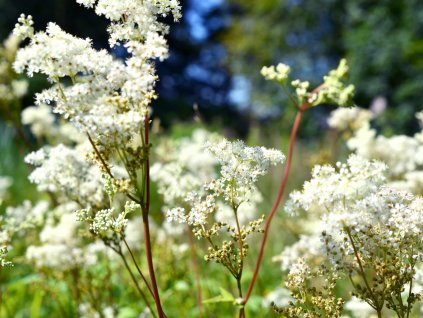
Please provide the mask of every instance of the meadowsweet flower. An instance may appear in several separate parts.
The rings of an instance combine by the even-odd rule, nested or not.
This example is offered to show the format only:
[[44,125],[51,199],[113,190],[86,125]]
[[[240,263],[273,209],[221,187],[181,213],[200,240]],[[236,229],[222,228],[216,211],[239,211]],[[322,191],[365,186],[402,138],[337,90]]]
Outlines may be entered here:
[[192,137],[188,137],[175,140],[166,140],[162,142],[156,147],[155,152],[158,159],[151,167],[151,177],[158,185],[158,191],[163,197],[165,205],[164,210],[169,207],[184,203],[186,194],[192,191],[197,190],[205,183],[216,176],[215,169],[218,161],[209,153],[203,148],[207,141],[213,140],[217,141],[219,137],[217,134],[213,134],[201,129],[193,131]]
[[[271,166],[283,162],[285,158],[283,154],[277,150],[260,147],[247,147],[242,141],[230,142],[226,139],[214,143],[208,142],[205,146],[209,153],[216,158],[220,166],[220,176],[207,181],[202,187],[186,194],[184,204],[179,207],[171,208],[166,213],[168,220],[180,223],[186,223],[192,227],[194,235],[199,239],[204,238],[211,244],[205,257],[205,261],[213,261],[221,264],[229,270],[236,279],[241,279],[244,259],[248,251],[247,239],[252,233],[262,233],[261,225],[264,220],[264,216],[248,220],[248,216],[239,217],[242,212],[246,212],[250,215],[254,215],[256,208],[255,203],[261,200],[255,185],[259,177],[265,175],[269,170]],[[227,232],[229,239],[218,240],[220,245],[213,243],[213,238],[222,234],[222,232]],[[244,206],[249,204],[253,205],[245,209]]]
[[293,191],[290,196],[285,208],[287,212],[295,214],[301,209],[320,215],[324,214],[329,210],[341,208],[345,202],[354,202],[372,192],[376,191],[386,180],[386,176],[387,166],[380,162],[363,160],[362,158],[356,155],[351,155],[346,164],[338,163],[336,169],[329,165],[314,167],[312,171],[312,179],[304,183],[302,191]]
[[34,32],[33,25],[34,23],[31,15],[26,16],[22,13],[18,19],[18,23],[15,26],[15,28],[13,32],[14,36],[24,39],[32,36]]
[[204,191],[192,191],[186,196],[185,201],[191,206],[191,210],[185,215],[185,208],[176,208],[169,210],[167,214],[169,219],[177,220],[182,223],[185,218],[185,222],[192,225],[205,225],[209,216],[215,214],[219,209],[218,197],[223,199],[228,206],[237,210],[243,204],[248,203],[257,191],[255,184],[260,176],[266,175],[271,165],[275,165],[284,161],[285,157],[281,152],[273,149],[267,149],[263,147],[248,147],[241,141],[231,142],[224,140],[217,143],[206,143],[207,150],[217,159],[221,166],[220,173],[220,178],[211,180],[204,185]]
[[337,69],[330,71],[323,79],[323,83],[317,94],[310,96],[311,100],[308,101],[314,106],[325,103],[328,103],[341,106],[351,106],[351,101],[354,93],[355,87],[351,84],[345,86],[344,81],[348,75],[349,68],[345,59],[342,59],[338,65]]
[[[423,199],[410,193],[397,191],[387,187],[386,166],[379,162],[371,162],[352,154],[346,165],[337,163],[337,169],[329,166],[317,167],[313,170],[312,179],[306,182],[302,191],[291,194],[288,204],[290,211],[305,210],[321,220],[324,228],[320,235],[323,248],[321,256],[331,263],[333,270],[348,276],[355,282],[354,294],[379,312],[384,304],[402,314],[405,309],[399,309],[392,298],[385,295],[395,295],[400,298],[405,286],[413,280],[416,268],[421,263],[423,252],[421,237],[423,233]],[[357,280],[367,287],[357,288]],[[411,293],[408,298],[411,303],[416,302]],[[374,277],[369,283],[367,277]]]
[[217,158],[221,166],[221,177],[218,182],[210,183],[207,187],[212,187],[216,185],[218,187],[223,186],[220,190],[224,191],[225,200],[229,202],[233,201],[237,205],[248,200],[249,195],[259,177],[265,175],[268,171],[270,166],[282,163],[286,158],[281,152],[274,149],[267,149],[263,147],[248,147],[241,141],[230,142],[225,139],[219,143],[212,144],[208,143],[206,146],[210,152]]
[[77,38],[63,31],[59,26],[54,23],[50,22],[47,27],[46,32],[37,32],[31,39],[29,46],[23,48],[18,51],[14,65],[15,71],[20,72],[26,71],[30,77],[35,73],[42,73],[46,75],[53,81],[65,76],[74,76],[80,72],[86,70],[90,70],[93,68],[98,72],[104,69],[98,66],[107,66],[99,63],[108,61],[98,61],[94,64],[89,64],[91,58],[98,53],[92,49],[90,40]]
[[42,200],[38,201],[35,205],[27,199],[21,205],[14,207],[10,206],[6,208],[6,221],[7,226],[15,232],[19,232],[23,230],[31,228],[42,225],[44,221],[46,213],[49,211],[49,202]]
[[99,169],[85,160],[84,149],[84,145],[74,149],[60,144],[54,148],[46,147],[30,154],[25,159],[26,162],[36,167],[29,177],[30,181],[37,184],[39,191],[50,191],[62,196],[63,199],[80,202],[84,206],[103,206],[105,199],[105,194],[103,190],[103,181],[101,177],[101,173]]
[[262,76],[267,80],[270,80],[280,82],[278,83],[283,84],[287,81],[290,71],[290,67],[284,64],[280,63],[276,66],[277,67],[273,66],[268,67],[264,66],[261,71]]
[[375,130],[370,128],[369,124],[365,124],[359,129],[356,132],[347,142],[348,147],[362,157],[370,159],[375,159],[383,161],[388,165],[390,173],[395,177],[401,176],[407,172],[416,170],[421,165],[423,165],[423,160],[420,156],[416,155],[421,152],[423,148],[421,143],[415,138],[403,135],[399,135],[388,138],[380,135],[378,137]]
[[293,265],[286,279],[285,285],[290,290],[293,300],[280,307],[277,303],[273,303],[273,307],[277,313],[281,313],[286,317],[290,318],[327,317],[340,318],[344,303],[343,298],[337,298],[335,294],[335,289],[339,276],[323,263],[316,269],[311,269],[304,259],[300,258]]
[[266,295],[263,301],[263,307],[268,308],[273,305],[277,306],[278,307],[282,307],[287,306],[290,302],[294,301],[289,290],[285,288],[278,288]]
[[37,137],[39,138],[41,137],[54,135],[55,131],[53,126],[55,119],[51,111],[51,107],[42,103],[41,105],[37,106],[31,106],[24,109],[21,114],[22,120],[22,124],[26,125],[30,125],[31,132]]
[[120,235],[124,235],[128,222],[127,215],[141,209],[140,205],[133,202],[126,202],[124,210],[118,214],[117,213],[115,208],[113,207],[106,209],[98,210],[84,209],[76,211],[77,221],[83,221],[88,222],[90,226],[90,230],[97,236],[104,240],[111,240],[115,239]]
[[297,79],[291,82],[292,87],[296,88],[295,89],[295,92],[299,100],[300,105],[301,104],[309,98],[311,98],[310,94],[308,91],[310,84],[308,81],[301,81]]
[[39,234],[39,245],[34,244],[29,246],[26,252],[26,258],[38,268],[48,268],[63,271],[71,270],[85,264],[86,257],[85,252],[81,245],[81,241],[77,234],[79,225],[74,214],[71,212],[76,208],[75,204],[65,204],[57,207],[48,216],[44,227]]
[[19,79],[17,74],[13,70],[12,66],[21,43],[21,39],[11,33],[0,48],[0,112],[4,120],[12,122],[17,125],[16,119],[19,118],[19,112],[21,111],[20,100],[27,92],[28,88],[28,81],[23,79]]
[[322,252],[323,248],[323,245],[319,236],[315,235],[301,235],[300,239],[292,245],[285,248],[282,253],[272,258],[273,261],[281,262],[281,271],[288,271],[295,262],[299,259],[303,259],[309,264],[319,264],[323,258]]
[[332,112],[328,121],[328,125],[332,128],[342,132],[351,129],[349,130],[355,131],[360,128],[367,123],[373,118],[373,113],[367,110],[356,107],[350,108],[338,108]]
[[16,98],[21,98],[27,93],[29,84],[26,80],[13,80],[11,83],[11,87],[13,95]]
[[26,252],[26,258],[30,261],[34,263],[36,267],[41,268],[48,268],[57,269],[63,271],[71,270],[71,269],[83,264],[83,253],[81,249],[69,247],[64,244],[44,244],[40,246],[35,246],[33,245],[29,246]]
[[287,281],[286,282],[287,287],[291,289],[301,288],[310,277],[311,272],[309,266],[308,266],[303,258],[299,258],[296,263],[292,264],[291,268],[289,272]]
[[141,241],[142,243],[144,238],[142,231],[140,230],[143,226],[142,218],[139,216],[128,220],[125,230],[125,238],[128,244],[131,248],[131,249],[136,250],[140,249],[141,245]]
[[[348,75],[348,66],[346,60],[342,59],[336,69],[329,72],[323,79],[323,84],[315,91],[310,91],[310,83],[307,81],[302,81],[298,79],[291,81],[291,85],[294,89],[299,105],[305,104],[312,106],[317,106],[323,104],[332,104],[342,106],[349,106],[352,104],[351,100],[354,93],[354,85],[346,85],[344,82]],[[263,67],[261,73],[266,80],[271,80],[279,82],[281,84],[285,84],[288,79],[290,68],[282,63],[277,66]]]
[[[140,3],[133,1],[80,1],[83,5],[95,8],[97,14],[105,16],[113,22],[109,29],[111,46],[121,41],[132,55],[124,63],[115,59],[104,50],[98,51],[92,48],[91,40],[77,38],[67,33],[54,23],[49,23],[46,31],[28,35],[31,39],[30,44],[19,50],[14,66],[17,72],[26,72],[30,77],[34,73],[42,73],[48,76],[54,86],[37,95],[37,103],[55,103],[54,110],[77,125],[103,144],[128,143],[138,134],[149,111],[148,106],[155,97],[154,86],[157,77],[151,60],[157,58],[162,60],[167,57],[167,44],[163,36],[167,31],[167,27],[157,19],[157,15],[165,15],[171,13],[177,18],[181,15],[178,1],[144,1]],[[64,86],[61,81],[65,76],[72,80],[72,86]],[[25,23],[21,21],[15,31],[20,34]]]
[[400,191],[405,191],[417,194],[423,194],[423,171],[421,170],[416,170],[418,171],[413,171],[405,173],[402,180],[398,180],[390,182],[389,185],[392,188],[396,189]]

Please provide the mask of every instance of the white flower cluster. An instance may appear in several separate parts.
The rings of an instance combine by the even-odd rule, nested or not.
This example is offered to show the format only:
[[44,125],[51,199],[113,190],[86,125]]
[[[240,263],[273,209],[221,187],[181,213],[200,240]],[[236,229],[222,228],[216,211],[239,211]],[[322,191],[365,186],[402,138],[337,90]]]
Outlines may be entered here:
[[349,108],[338,108],[333,111],[330,116],[328,120],[328,125],[333,129],[335,129],[341,132],[348,130],[356,131],[370,121],[373,117],[373,113],[367,110],[357,107],[353,107]]
[[290,71],[290,67],[284,64],[280,63],[276,66],[277,67],[273,66],[268,67],[264,66],[261,71],[261,75],[267,80],[277,81],[278,82],[282,84],[283,84],[287,81]]
[[50,145],[55,145],[60,143],[67,144],[82,144],[85,140],[86,136],[84,135],[71,124],[62,120],[56,120],[56,119],[52,111],[53,110],[51,106],[44,104],[26,107],[21,113],[21,121],[23,125],[28,125],[32,133],[38,140],[42,140],[44,138],[48,141]]
[[301,235],[298,241],[292,245],[285,248],[280,255],[275,256],[271,259],[274,261],[281,262],[281,271],[288,271],[295,262],[300,258],[305,260],[307,264],[317,264],[322,261],[322,256],[323,244],[319,236],[315,235]]
[[356,155],[351,155],[348,159],[347,164],[337,163],[337,169],[329,165],[314,167],[312,171],[312,179],[304,183],[302,191],[293,191],[290,195],[285,208],[287,212],[294,214],[301,210],[305,210],[318,216],[326,213],[331,210],[336,210],[344,205],[344,203],[353,202],[364,197],[370,193],[375,192],[386,180],[386,175],[387,166],[383,163],[375,161],[368,161]]
[[[56,103],[55,111],[74,122],[93,137],[104,145],[129,142],[138,134],[144,123],[145,117],[149,111],[148,106],[155,97],[154,86],[156,79],[155,70],[151,60],[157,58],[164,59],[167,55],[167,45],[163,36],[167,31],[166,25],[158,21],[158,17],[172,13],[177,20],[180,16],[180,7],[177,0],[166,1],[101,0],[97,1],[77,1],[88,7],[95,7],[96,13],[112,20],[109,29],[111,46],[122,42],[132,55],[124,62],[116,60],[105,50],[97,51],[92,48],[91,40],[77,38],[67,33],[54,23],[49,23],[45,32],[38,32],[34,34],[26,29],[32,28],[31,19],[22,15],[14,33],[30,37],[30,44],[18,51],[14,67],[19,72],[26,71],[29,76],[35,73],[44,73],[56,85],[37,96],[37,103]],[[73,85],[64,88],[60,80],[65,77],[71,78]]]
[[[351,105],[351,100],[354,93],[354,85],[345,85],[343,81],[347,78],[349,69],[345,59],[342,59],[336,69],[329,72],[323,79],[323,84],[319,86],[319,88],[314,91],[310,91],[310,83],[306,81],[295,80],[291,81],[291,85],[295,90],[295,94],[298,100],[298,106],[302,105],[305,103],[310,106],[315,106],[327,103],[342,106],[347,106]],[[284,85],[287,81],[289,76],[290,70],[289,66],[282,64],[278,64],[277,66],[263,67],[261,73],[266,80],[272,80]]]
[[5,228],[14,232],[19,232],[23,230],[43,225],[45,218],[46,214],[49,210],[49,202],[42,200],[37,202],[35,205],[30,201],[26,200],[21,205],[14,207],[10,206],[6,208],[5,217],[6,215],[6,224]]
[[[399,135],[395,135],[391,137],[387,137],[377,134],[376,130],[371,128],[370,123],[372,115],[369,111],[358,108],[353,108],[349,109],[338,109],[333,112],[328,122],[330,126],[342,132],[349,128],[353,135],[347,135],[347,147],[365,159],[374,159],[385,162],[389,168],[389,176],[392,180],[390,186],[396,189],[410,191],[417,194],[423,194],[423,132],[417,133],[413,136]],[[419,112],[415,117],[420,120],[422,116]]]
[[265,175],[268,171],[271,165],[276,165],[284,162],[285,156],[279,151],[275,149],[267,149],[264,147],[247,147],[243,141],[239,141],[231,142],[225,139],[218,143],[208,143],[206,147],[217,159],[221,166],[221,177],[215,182],[211,182],[207,187],[212,190],[223,191],[224,195],[226,201],[239,205],[243,202],[247,202],[252,192],[259,177]]
[[31,36],[34,32],[33,25],[34,24],[33,19],[31,15],[26,16],[22,13],[18,19],[18,23],[15,26],[13,33],[17,38],[21,38],[24,39]]
[[[21,40],[12,34],[3,42],[3,44],[0,48],[0,103],[4,105],[0,105],[0,111],[7,111],[11,112],[18,111],[16,108],[16,104],[13,104],[12,102],[23,97],[27,93],[28,87],[28,82],[25,80],[18,79],[12,68],[16,53],[18,51]],[[8,105],[7,104],[14,107],[14,109],[1,109]],[[11,115],[6,113],[6,118]]]
[[277,288],[277,289],[273,291],[266,295],[263,301],[263,307],[267,309],[273,305],[277,306],[278,307],[282,307],[287,306],[290,302],[294,301],[289,290],[285,288]]
[[0,246],[0,267],[12,266],[12,263],[10,261],[6,261],[6,259],[5,258],[8,252],[8,250],[6,246]]
[[[27,92],[28,86],[28,82],[25,80],[14,80],[9,84],[11,85],[5,84],[4,84],[0,82],[0,100],[7,101],[12,101],[16,99],[22,98]],[[0,75],[1,78],[1,73]],[[0,71],[1,72],[1,68]]]
[[289,280],[287,280],[286,284],[289,289],[291,289],[302,288],[302,287],[305,283],[311,276],[311,270],[310,268],[303,258],[299,258],[293,265],[292,263],[289,273]]
[[218,199],[222,198],[226,205],[230,206],[232,210],[236,210],[244,203],[249,202],[257,190],[255,184],[260,176],[266,175],[271,165],[275,165],[284,161],[285,157],[281,152],[273,149],[267,149],[263,147],[248,147],[241,141],[231,142],[225,139],[217,143],[207,143],[206,146],[209,152],[217,159],[221,166],[219,178],[206,183],[203,191],[195,191],[188,193],[184,200],[191,206],[190,211],[186,214],[185,208],[181,207],[172,209],[167,212],[168,219],[197,226],[203,226],[206,224],[208,217],[221,209]]
[[[156,148],[156,154],[159,160],[151,167],[151,177],[158,185],[158,191],[163,197],[164,202],[163,211],[166,212],[169,219],[185,222],[183,216],[186,211],[182,208],[178,208],[170,209],[170,207],[186,205],[186,200],[187,193],[196,192],[199,197],[206,195],[206,189],[202,186],[217,178],[216,169],[219,162],[215,156],[205,149],[205,145],[209,142],[218,143],[221,138],[219,135],[208,132],[202,129],[198,129],[193,132],[192,137],[187,137],[174,140],[163,140],[160,145]],[[250,198],[250,201],[241,205],[238,210],[240,224],[246,224],[255,217],[257,204],[263,200],[257,188]],[[215,220],[235,226],[233,216],[233,211],[227,202],[216,202],[217,208],[214,216]],[[198,217],[204,217],[199,214]]]
[[[55,85],[37,95],[37,104],[55,102],[54,111],[70,119],[96,137],[103,134],[110,139],[112,134],[117,132],[126,133],[122,138],[128,138],[128,129],[139,131],[143,120],[139,107],[134,107],[131,111],[130,106],[136,103],[113,95],[125,84],[125,67],[123,63],[115,60],[105,50],[97,51],[92,48],[90,40],[76,38],[63,31],[55,23],[49,23],[46,32],[39,32],[34,35],[29,45],[19,50],[14,65],[16,71],[21,72],[26,71],[29,76],[35,73],[45,73]],[[59,79],[68,76],[76,83],[68,88],[62,86]],[[140,80],[140,84],[146,83],[145,78]],[[149,72],[145,70],[148,77]]]
[[423,165],[423,143],[416,138],[403,135],[397,135],[392,137],[376,136],[376,131],[366,124],[359,129],[352,138],[348,140],[347,144],[349,148],[364,158],[375,159],[383,161],[389,166],[391,174],[398,177],[408,172],[416,170],[418,166]]
[[46,147],[30,154],[25,159],[26,162],[36,167],[29,177],[30,181],[37,184],[39,191],[49,191],[61,196],[59,200],[72,201],[77,202],[83,206],[103,206],[106,197],[103,188],[103,182],[99,168],[87,162],[85,158],[85,149],[89,145],[81,145],[76,148],[71,148],[60,144],[54,148]]
[[324,76],[324,80],[321,88],[317,94],[310,96],[311,100],[311,104],[314,106],[324,103],[330,103],[341,106],[349,106],[355,90],[354,85],[350,84],[346,86],[344,85],[343,81],[348,75],[349,68],[345,59],[342,59],[338,65],[337,69],[330,71],[328,75]]
[[76,236],[76,232],[78,224],[74,215],[70,213],[64,213],[57,224],[52,224],[52,220],[43,229],[40,234],[40,239],[41,245],[32,245],[28,247],[26,254],[26,258],[30,261],[34,263],[36,267],[41,268],[45,267],[64,271],[69,270],[78,266],[84,264],[84,253],[82,249],[78,247],[78,241]]
[[204,146],[207,141],[218,141],[219,136],[208,132],[202,129],[198,129],[193,132],[192,137],[187,137],[174,140],[164,140],[156,148],[157,161],[151,166],[151,178],[158,184],[158,191],[162,196],[166,207],[182,204],[187,193],[196,190],[209,180],[216,177],[215,169],[218,162],[211,154],[205,151]]
[[127,215],[136,211],[136,210],[140,211],[140,205],[132,201],[131,202],[127,201],[124,210],[117,217],[115,208],[104,209],[97,211],[92,211],[89,209],[84,209],[76,211],[78,221],[87,221],[90,225],[90,230],[96,235],[103,239],[112,239],[116,234],[123,235],[128,224]]
[[[141,1],[133,0],[77,0],[77,2],[89,8],[95,7],[95,11],[98,15],[102,15],[113,22],[109,27],[110,39],[110,45],[113,46],[120,42],[124,42],[130,47],[137,46],[134,41],[144,42],[139,39],[145,39],[145,42],[149,41],[154,42],[158,35],[168,32],[168,27],[163,23],[158,21],[158,17],[165,17],[172,14],[176,22],[181,18],[181,8],[178,0],[145,0]],[[141,51],[144,49],[151,50],[154,48],[148,46],[144,47],[140,46],[137,49]]]
[[[337,164],[337,169],[329,166],[317,166],[313,171],[311,180],[305,183],[302,191],[295,191],[291,194],[286,207],[292,213],[306,212],[321,222],[310,236],[303,236],[299,242],[288,248],[275,259],[281,261],[284,270],[288,269],[296,257],[300,259],[300,264],[304,263],[317,265],[325,259],[331,262],[335,270],[350,275],[361,277],[362,267],[376,277],[372,286],[374,295],[379,293],[379,282],[384,282],[385,289],[389,289],[390,294],[401,293],[405,285],[412,280],[416,270],[423,263],[423,244],[421,240],[423,233],[423,198],[388,188],[387,166],[380,162],[366,160],[356,155],[351,155],[347,164]],[[309,244],[318,248],[308,251],[304,248],[307,242],[316,242],[317,238],[321,238],[320,251],[317,243]],[[378,300],[369,300],[359,290],[355,290],[361,298],[371,304]],[[301,271],[297,270],[294,277],[301,278]],[[386,272],[384,268],[389,268],[390,272]]]
[[38,268],[48,268],[61,272],[71,270],[82,267],[93,266],[97,264],[99,254],[105,255],[112,260],[112,256],[108,251],[103,242],[98,241],[89,243],[80,235],[80,225],[74,212],[79,206],[75,203],[66,203],[58,206],[46,215],[43,227],[39,234],[39,243],[30,245],[26,252],[26,258]]
[[45,136],[50,136],[54,135],[54,130],[53,130],[55,118],[51,112],[51,107],[44,104],[36,106],[31,106],[24,109],[21,114],[22,120],[22,124],[26,125],[30,125],[31,132],[38,138]]
[[44,225],[45,217],[49,209],[49,203],[45,201],[40,201],[34,205],[29,201],[24,201],[22,205],[15,207],[7,207],[4,216],[0,216],[0,267],[13,264],[9,261],[6,261],[5,258],[13,239],[17,236],[24,236],[28,230]]

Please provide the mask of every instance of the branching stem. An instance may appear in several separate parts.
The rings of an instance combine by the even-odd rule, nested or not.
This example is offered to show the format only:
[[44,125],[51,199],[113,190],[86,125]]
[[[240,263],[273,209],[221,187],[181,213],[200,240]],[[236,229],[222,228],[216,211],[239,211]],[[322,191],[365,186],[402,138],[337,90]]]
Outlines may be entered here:
[[[267,241],[270,225],[280,203],[285,190],[292,162],[293,152],[297,134],[299,128],[303,113],[312,106],[307,101],[300,105],[293,101],[298,110],[291,132],[289,146],[287,163],[286,163],[281,183],[279,189],[278,194],[273,205],[268,218],[266,222],[262,241],[260,249],[252,279],[250,284],[245,298],[243,302],[244,306],[248,302],[255,284],[261,265],[265,246]],[[312,91],[311,95],[317,94],[324,86],[320,85]]]
[[294,147],[296,137],[303,113],[303,110],[299,110],[296,117],[291,133],[289,148],[287,163],[285,167],[283,176],[282,181],[280,185],[279,191],[270,213],[265,225],[262,242],[256,264],[255,270],[245,298],[243,304],[244,302],[244,306],[248,301],[250,297],[258,275],[260,269],[263,256],[264,252],[265,245],[267,241],[270,225],[273,218],[276,213],[278,207],[282,198],[285,189],[289,174],[291,166]]

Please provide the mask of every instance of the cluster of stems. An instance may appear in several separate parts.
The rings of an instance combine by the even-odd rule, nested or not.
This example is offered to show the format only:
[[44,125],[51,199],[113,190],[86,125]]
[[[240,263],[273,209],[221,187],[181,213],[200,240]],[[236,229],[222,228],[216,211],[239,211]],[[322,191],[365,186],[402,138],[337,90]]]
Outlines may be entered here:
[[[150,161],[149,157],[150,153],[149,126],[150,122],[147,116],[144,121],[144,129],[140,131],[141,136],[142,148],[143,164],[141,168],[141,183],[138,187],[137,173],[133,171],[133,175],[128,166],[124,155],[121,158],[130,175],[133,180],[133,184],[136,188],[135,194],[129,192],[126,194],[128,198],[140,205],[143,223],[144,239],[146,257],[151,287],[141,270],[132,252],[122,234],[122,239],[131,256],[131,258],[136,267],[138,272],[154,300],[158,317],[162,318],[166,317],[162,307],[153,261],[153,255],[149,220],[150,208]],[[156,316],[144,293],[141,289],[136,278],[131,269],[123,253],[122,249],[119,247],[114,249],[117,254],[121,257],[124,263],[125,267],[128,271],[137,288],[147,306],[153,315]],[[106,161],[102,156],[90,135],[87,136],[103,168],[111,179],[115,179]]]

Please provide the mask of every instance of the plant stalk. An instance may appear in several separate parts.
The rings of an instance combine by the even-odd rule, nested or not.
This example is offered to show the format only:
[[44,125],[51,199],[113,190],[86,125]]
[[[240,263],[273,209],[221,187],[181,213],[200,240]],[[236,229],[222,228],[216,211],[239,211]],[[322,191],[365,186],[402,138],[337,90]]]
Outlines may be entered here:
[[264,252],[265,245],[267,241],[270,225],[279,205],[285,190],[291,166],[295,142],[297,134],[299,128],[303,113],[307,107],[303,107],[298,110],[291,132],[289,147],[288,158],[285,167],[282,180],[280,186],[278,193],[268,218],[265,225],[262,242],[256,264],[255,270],[245,298],[243,302],[244,306],[248,302],[255,284],[261,265]]
[[[152,254],[151,237],[150,230],[149,221],[148,217],[150,209],[150,166],[148,148],[146,154],[144,172],[144,179],[145,197],[145,202],[142,206],[142,217],[144,228],[144,237],[146,253],[147,261],[152,288],[154,295],[156,306],[158,312],[159,318],[164,318],[165,316],[161,304],[155,273],[153,262]],[[144,135],[145,141],[144,147],[149,147],[149,119],[147,116],[144,121]]]

